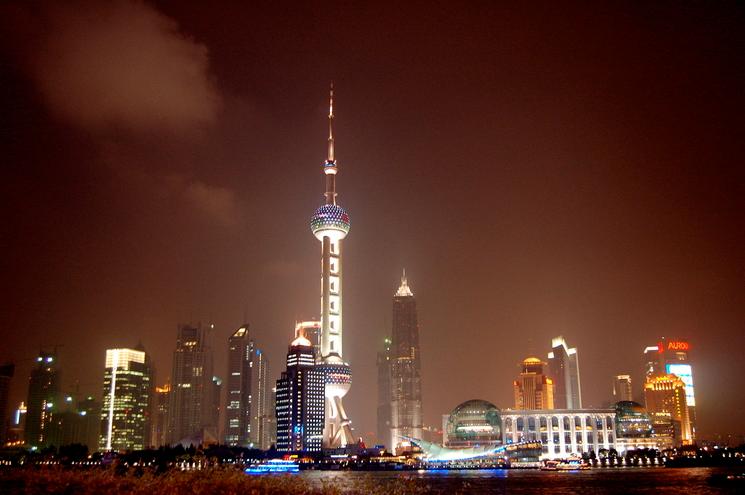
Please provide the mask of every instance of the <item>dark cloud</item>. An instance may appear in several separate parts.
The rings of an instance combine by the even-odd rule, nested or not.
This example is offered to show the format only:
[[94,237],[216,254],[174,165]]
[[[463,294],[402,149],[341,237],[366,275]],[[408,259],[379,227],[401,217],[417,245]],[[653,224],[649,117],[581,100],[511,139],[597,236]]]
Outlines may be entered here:
[[47,4],[37,15],[46,26],[45,32],[33,46],[30,56],[30,74],[52,111],[66,120],[89,130],[101,130],[114,126],[142,132],[165,131],[177,133],[212,124],[216,117],[221,99],[208,71],[209,62],[207,48],[181,32],[177,23],[143,2],[117,0],[108,2],[70,2]]

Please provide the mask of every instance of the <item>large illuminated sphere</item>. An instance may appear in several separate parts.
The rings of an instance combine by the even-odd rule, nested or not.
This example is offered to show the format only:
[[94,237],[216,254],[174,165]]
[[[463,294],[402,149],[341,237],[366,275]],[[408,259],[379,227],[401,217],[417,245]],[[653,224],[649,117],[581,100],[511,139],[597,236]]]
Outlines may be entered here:
[[320,242],[325,237],[329,237],[336,240],[345,238],[350,229],[350,222],[349,215],[341,206],[332,204],[325,204],[317,209],[311,219],[310,226],[313,233]]
[[344,397],[351,387],[352,378],[351,369],[346,363],[331,364],[327,363],[319,366],[324,371],[325,383],[325,396],[330,398],[333,397]]
[[502,443],[502,423],[500,411],[495,405],[487,401],[475,399],[460,404],[450,413],[446,427],[449,446],[463,447],[495,443]]
[[650,417],[646,410],[641,404],[631,401],[620,401],[615,404],[616,415],[615,420],[616,435],[620,438],[648,438],[652,436],[653,428]]

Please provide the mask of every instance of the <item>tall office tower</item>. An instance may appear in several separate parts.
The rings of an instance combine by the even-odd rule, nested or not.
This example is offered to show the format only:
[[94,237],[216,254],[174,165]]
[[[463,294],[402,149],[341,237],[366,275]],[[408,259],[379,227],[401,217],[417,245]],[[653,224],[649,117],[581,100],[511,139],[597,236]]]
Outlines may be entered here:
[[342,331],[342,241],[348,234],[350,227],[350,220],[346,211],[337,204],[336,181],[338,170],[334,154],[333,121],[333,85],[330,93],[328,123],[329,122],[328,155],[323,167],[325,178],[325,203],[315,211],[310,224],[312,233],[321,243],[322,264],[321,293],[321,367],[325,375],[326,387],[324,440],[323,445],[328,448],[344,447],[353,442],[351,423],[343,406],[342,399],[348,392],[351,386],[351,367],[343,360]]
[[548,353],[549,370],[555,386],[554,395],[554,404],[557,409],[581,409],[582,405],[580,376],[577,349],[575,348],[569,348],[562,335],[552,339],[552,351]]
[[78,426],[74,443],[79,443],[87,446],[89,453],[97,452],[99,445],[99,440],[101,428],[101,414],[102,404],[91,396],[89,396],[77,402]]
[[137,349],[107,349],[106,354],[103,393],[103,404],[101,410],[101,437],[98,445],[102,451],[122,451],[141,450],[147,447],[149,442],[150,410],[152,390],[152,380],[149,357],[139,345]]
[[25,402],[22,401],[12,412],[9,428],[6,434],[6,441],[17,445],[23,443],[26,419],[27,408]]
[[695,439],[696,409],[693,375],[691,363],[689,357],[691,346],[688,341],[677,339],[667,339],[663,337],[657,344],[657,357],[658,361],[657,366],[658,373],[674,374],[680,378],[685,384],[686,400],[688,407],[688,413],[691,426],[691,434],[693,439]]
[[210,410],[210,418],[209,423],[215,426],[215,433],[217,438],[221,438],[220,433],[220,419],[222,407],[221,408],[221,403],[223,384],[223,380],[217,376],[213,376],[211,382],[211,400],[212,402]]
[[655,345],[653,346],[647,346],[644,350],[643,354],[644,358],[644,375],[645,379],[659,374],[664,373],[664,365],[661,369],[660,365],[659,346]]
[[669,413],[673,421],[679,421],[681,426],[680,429],[680,441],[684,444],[688,444],[692,443],[693,438],[686,398],[685,382],[674,374],[662,374],[648,378],[644,386],[644,394],[646,407],[649,413]]
[[322,354],[321,349],[322,331],[321,322],[319,321],[309,320],[311,321],[304,321],[296,322],[295,329],[295,334],[298,335],[302,332],[308,340],[310,340],[314,348],[317,360],[319,360]]
[[615,375],[613,383],[613,394],[615,402],[624,401],[633,401],[633,395],[630,375],[625,374],[623,375]]
[[152,402],[151,425],[151,436],[150,445],[157,447],[165,446],[168,442],[168,412],[171,388],[170,383],[166,383],[163,387],[155,387]]
[[252,364],[254,353],[254,345],[250,337],[248,324],[244,324],[231,335],[228,340],[228,367],[226,385],[227,398],[226,403],[225,444],[232,446],[248,446],[251,442],[252,392]]
[[266,431],[269,448],[276,446],[277,440],[276,406],[276,386],[272,386],[268,394],[267,413],[267,427]]
[[553,380],[545,375],[543,371],[544,363],[540,359],[533,357],[528,357],[522,363],[521,368],[521,372],[516,381],[513,382],[515,403],[515,409],[521,410],[550,409],[554,409],[554,387]]
[[171,390],[171,400],[169,406],[169,431],[168,440],[169,444],[183,443],[190,444],[210,443],[216,441],[216,425],[210,423],[213,419],[212,408],[214,403],[212,399],[212,352],[208,342],[210,328],[194,327],[187,325],[179,325],[177,333],[177,345],[174,353]]
[[383,350],[377,353],[378,389],[377,424],[377,443],[384,444],[391,440],[391,394],[392,390],[391,385],[391,360],[392,342],[390,338],[386,337],[383,342]]
[[0,366],[0,447],[5,443],[7,433],[6,428],[8,424],[8,400],[10,388],[10,381],[14,374],[15,366],[12,364],[8,364]]
[[404,437],[422,438],[422,406],[419,336],[416,305],[416,301],[407,281],[406,275],[404,270],[400,285],[393,299],[393,324],[391,348],[391,447],[395,449]]
[[60,375],[57,365],[56,353],[41,352],[36,359],[36,365],[31,372],[28,391],[26,421],[24,436],[26,443],[31,447],[41,448],[50,445],[49,440],[54,437],[52,417],[55,411],[55,406],[59,407],[60,393]]
[[76,444],[85,445],[91,453],[99,450],[99,439],[101,431],[101,404],[90,397],[83,400],[78,400],[79,393],[65,395],[63,399],[53,415],[52,420],[55,426],[54,431],[55,438],[49,442],[58,446]]
[[321,366],[316,365],[313,344],[301,333],[290,345],[288,353],[286,370],[276,382],[276,406],[277,440],[276,447],[278,451],[297,451],[312,452],[321,450],[324,433],[324,409],[325,373]]
[[267,367],[265,354],[259,349],[254,349],[254,355],[252,379],[251,391],[252,389],[251,426],[251,443],[253,447],[265,450],[270,447],[269,441],[267,419],[267,394],[268,390],[267,377]]

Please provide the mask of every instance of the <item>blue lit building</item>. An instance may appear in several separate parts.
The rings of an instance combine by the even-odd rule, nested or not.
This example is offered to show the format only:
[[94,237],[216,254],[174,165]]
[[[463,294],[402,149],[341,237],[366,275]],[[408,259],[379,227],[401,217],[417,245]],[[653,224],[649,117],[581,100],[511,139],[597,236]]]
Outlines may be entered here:
[[278,451],[293,452],[321,452],[324,429],[325,373],[321,366],[316,366],[315,350],[312,343],[301,333],[290,345],[287,357],[287,369],[276,383],[276,408],[277,438],[276,447]]

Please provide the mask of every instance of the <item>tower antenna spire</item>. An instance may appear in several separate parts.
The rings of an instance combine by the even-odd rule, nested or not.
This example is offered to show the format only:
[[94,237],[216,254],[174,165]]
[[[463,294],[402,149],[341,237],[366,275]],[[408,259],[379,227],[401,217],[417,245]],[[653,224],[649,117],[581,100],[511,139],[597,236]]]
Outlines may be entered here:
[[327,161],[331,163],[335,162],[334,153],[333,123],[333,95],[334,97],[333,80],[330,84],[329,101],[329,108],[328,123],[329,127],[328,148],[328,154]]

